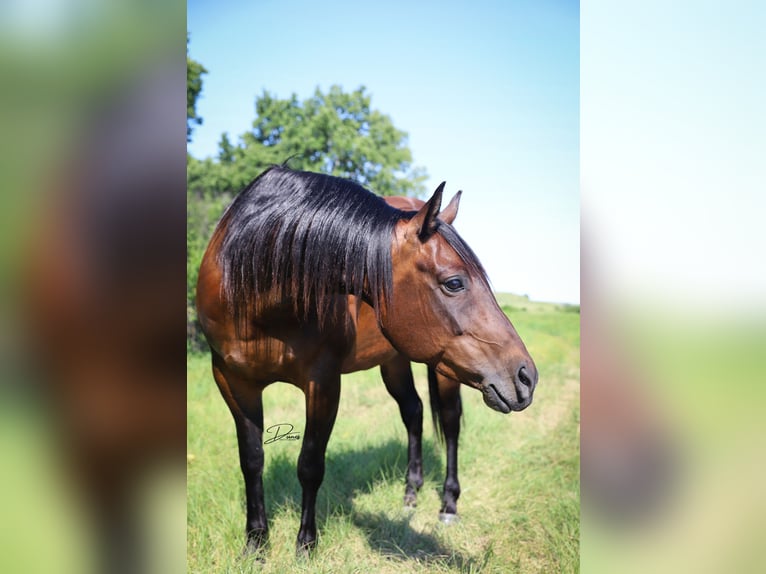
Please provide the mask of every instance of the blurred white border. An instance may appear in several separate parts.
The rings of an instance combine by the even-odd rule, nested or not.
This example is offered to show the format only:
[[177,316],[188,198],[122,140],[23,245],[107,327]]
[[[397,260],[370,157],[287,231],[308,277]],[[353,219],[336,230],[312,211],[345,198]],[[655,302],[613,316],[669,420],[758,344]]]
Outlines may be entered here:
[[626,295],[691,309],[702,304],[711,311],[766,309],[766,113],[763,108],[766,101],[766,4],[755,2],[650,1],[637,3],[592,0],[581,3],[581,184],[583,255],[592,255],[601,281],[616,295]]

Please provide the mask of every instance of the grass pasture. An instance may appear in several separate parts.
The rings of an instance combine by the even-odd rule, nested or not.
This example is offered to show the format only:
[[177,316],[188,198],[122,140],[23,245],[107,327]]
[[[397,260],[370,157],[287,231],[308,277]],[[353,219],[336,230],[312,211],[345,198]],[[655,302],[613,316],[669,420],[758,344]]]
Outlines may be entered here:
[[[486,408],[478,391],[463,389],[464,414],[460,442],[459,470],[462,493],[458,505],[461,521],[445,528],[437,519],[446,458],[430,426],[425,369],[417,364],[415,371],[417,389],[424,403],[424,482],[415,511],[402,508],[406,462],[406,436],[395,401],[388,396],[377,369],[343,377],[339,413],[327,452],[327,470],[317,501],[319,547],[310,560],[296,560],[294,552],[302,499],[295,468],[301,441],[281,441],[265,445],[264,485],[271,540],[262,563],[243,556],[244,490],[239,467],[233,421],[213,382],[207,355],[188,358],[187,556],[189,572],[498,572],[578,572],[579,540],[579,308],[528,301],[525,297],[501,294],[497,296],[525,342],[538,367],[540,379],[533,404],[523,412],[503,415]],[[265,426],[290,422],[302,436],[304,421],[302,392],[287,384],[274,384],[264,394]]]

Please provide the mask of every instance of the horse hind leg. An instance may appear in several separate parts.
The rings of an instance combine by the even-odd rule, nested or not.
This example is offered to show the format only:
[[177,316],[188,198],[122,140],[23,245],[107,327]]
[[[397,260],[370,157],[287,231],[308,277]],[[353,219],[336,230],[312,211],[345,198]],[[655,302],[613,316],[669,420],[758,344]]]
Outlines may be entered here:
[[382,378],[389,393],[397,402],[400,410],[400,414],[408,434],[408,466],[406,476],[404,503],[405,507],[415,507],[417,503],[417,493],[423,484],[422,455],[422,434],[423,406],[414,386],[414,382],[409,360],[398,355],[395,359],[381,365]]
[[302,515],[296,545],[297,556],[307,556],[315,549],[317,541],[316,512],[316,504],[317,494],[324,477],[326,448],[335,422],[340,396],[340,368],[318,371],[311,375],[303,387],[306,404],[306,424],[302,446],[298,461],[297,473],[302,489]]
[[214,353],[213,360],[213,373],[217,384],[234,418],[238,444],[241,471],[244,479],[246,500],[246,523],[245,527],[246,543],[245,552],[255,552],[264,547],[268,540],[268,529],[264,498],[263,481],[264,455],[262,442],[263,438],[263,419],[262,392],[265,385],[243,380],[227,372],[223,360]]

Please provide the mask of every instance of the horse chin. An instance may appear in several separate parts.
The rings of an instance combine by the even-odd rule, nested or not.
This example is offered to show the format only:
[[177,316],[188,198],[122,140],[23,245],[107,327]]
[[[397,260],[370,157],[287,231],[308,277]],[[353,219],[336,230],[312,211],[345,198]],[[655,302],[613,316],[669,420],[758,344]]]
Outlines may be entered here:
[[518,410],[514,408],[514,402],[507,399],[499,392],[496,386],[490,383],[483,387],[483,399],[486,405],[495,410],[504,414],[508,414],[513,410]]
[[512,411],[516,412],[521,411],[528,407],[532,401],[532,396],[530,395],[526,398],[520,401],[518,395],[512,387],[509,391],[505,385],[492,383],[485,383],[482,385],[483,399],[486,405],[494,410],[506,414]]

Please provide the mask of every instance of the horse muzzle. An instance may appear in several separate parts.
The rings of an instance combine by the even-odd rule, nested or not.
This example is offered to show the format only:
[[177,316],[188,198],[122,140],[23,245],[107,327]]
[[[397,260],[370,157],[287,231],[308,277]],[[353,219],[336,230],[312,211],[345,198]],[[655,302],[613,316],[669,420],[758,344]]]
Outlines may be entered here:
[[537,369],[533,366],[522,365],[517,370],[511,383],[506,379],[500,379],[496,380],[486,379],[482,382],[483,401],[492,409],[506,414],[512,411],[522,411],[531,404],[538,377]]

